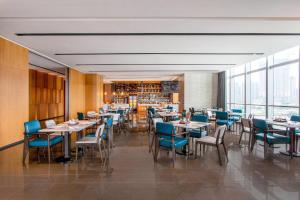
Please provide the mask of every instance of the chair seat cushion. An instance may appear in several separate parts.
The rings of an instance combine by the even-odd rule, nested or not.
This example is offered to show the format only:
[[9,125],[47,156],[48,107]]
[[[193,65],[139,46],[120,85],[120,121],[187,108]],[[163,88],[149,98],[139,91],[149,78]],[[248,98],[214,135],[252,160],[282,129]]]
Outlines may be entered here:
[[78,144],[96,144],[97,142],[96,137],[84,137],[79,140],[74,143]]
[[191,129],[189,130],[190,136],[191,137],[196,138],[200,138],[206,136],[207,136],[207,131],[199,129]]
[[[177,137],[173,138],[175,139],[174,141],[174,145],[176,149],[182,148],[184,146],[188,144],[188,142],[186,138]],[[160,138],[160,146],[167,148],[172,148],[172,139],[170,138],[162,137],[164,138]]]
[[87,137],[95,137],[95,132],[91,132],[93,133],[88,133],[84,136]]
[[240,119],[240,117],[238,116],[233,116],[229,118],[231,120],[235,122],[239,121]]
[[[209,144],[216,144],[216,138],[211,136],[204,136],[204,137],[197,139],[196,142],[204,143]],[[219,143],[220,145],[221,141],[219,138]]]
[[[290,137],[288,136],[286,136],[274,133],[272,134],[273,133],[268,133],[267,136],[267,143],[270,144],[281,144],[290,143]],[[263,141],[264,139],[264,133],[257,133],[259,134],[255,134],[257,135],[255,136],[257,140],[259,140]]]
[[223,120],[217,119],[216,121],[217,125],[221,125],[232,126],[234,122],[230,120]]
[[295,132],[297,136],[300,136],[300,130],[298,129],[296,129]]
[[[30,141],[29,142],[29,147],[47,147],[48,145],[48,139],[46,138],[36,138]],[[54,136],[56,137],[51,137],[50,140],[50,146],[57,144],[63,141],[63,137],[61,136]]]
[[[89,133],[84,136],[86,137],[95,137],[95,133]],[[103,132],[102,137],[100,137],[104,140],[108,139],[107,138],[107,136],[106,132]]]

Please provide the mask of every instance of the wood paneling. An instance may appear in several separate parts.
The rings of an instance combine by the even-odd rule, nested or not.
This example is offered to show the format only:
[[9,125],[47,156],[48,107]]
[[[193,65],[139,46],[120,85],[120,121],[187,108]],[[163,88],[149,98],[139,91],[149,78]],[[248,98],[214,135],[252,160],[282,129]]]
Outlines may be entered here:
[[31,120],[35,119],[42,120],[50,118],[55,118],[64,115],[64,93],[65,95],[64,88],[64,78],[54,75],[49,74],[44,72],[40,72],[36,70],[30,69],[29,74],[29,83],[30,87],[29,88],[29,119]]
[[70,92],[70,103],[69,107],[70,113],[70,119],[77,118],[77,112],[98,111],[103,104],[103,94],[104,90],[103,85],[103,76],[94,74],[84,74],[74,69],[70,69],[69,74],[70,80],[69,78]]
[[85,74],[73,69],[70,69],[69,72],[69,109],[70,115],[69,113],[70,119],[77,118],[77,112],[85,112]]
[[95,74],[86,74],[85,77],[85,107],[86,111],[98,111],[101,106],[102,106],[103,102],[103,80],[102,76]]
[[104,84],[104,94],[105,92],[104,97],[104,103],[112,103],[112,84]]
[[28,50],[18,45],[4,39],[0,37],[0,105],[0,147],[19,141],[23,139],[23,135],[24,129],[23,122],[28,121],[29,113],[29,81],[28,58]]

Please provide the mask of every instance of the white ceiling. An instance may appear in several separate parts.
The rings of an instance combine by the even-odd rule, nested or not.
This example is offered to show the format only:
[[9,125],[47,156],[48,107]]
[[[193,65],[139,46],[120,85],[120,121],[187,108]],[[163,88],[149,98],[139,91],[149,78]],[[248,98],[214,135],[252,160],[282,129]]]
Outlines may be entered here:
[[[220,71],[228,68],[264,56],[249,53],[261,53],[265,55],[300,44],[300,1],[258,0],[247,1],[243,0],[214,0],[206,1],[158,0],[154,1],[140,0],[75,0],[71,1],[63,0],[40,1],[34,0],[0,0],[0,34],[5,37],[38,52],[83,72],[104,74],[106,80],[169,80],[186,71]],[[201,35],[97,35],[15,36],[16,33],[154,33],[200,33]],[[45,62],[30,60],[44,66],[57,70],[56,66]],[[95,53],[99,55],[55,55],[62,53]],[[127,54],[129,53],[147,53],[145,54]],[[202,53],[200,54],[185,54],[187,53]]]

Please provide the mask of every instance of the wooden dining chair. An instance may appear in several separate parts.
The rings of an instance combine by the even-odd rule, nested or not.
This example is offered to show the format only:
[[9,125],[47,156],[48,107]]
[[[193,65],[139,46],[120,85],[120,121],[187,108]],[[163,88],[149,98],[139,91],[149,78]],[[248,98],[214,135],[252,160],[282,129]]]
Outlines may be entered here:
[[250,149],[252,136],[251,133],[252,135],[252,124],[251,119],[243,118],[241,118],[242,131],[241,132],[239,140],[239,144],[241,144],[242,138],[245,133],[249,135],[248,140],[248,146]]
[[227,152],[224,141],[224,138],[226,129],[226,125],[221,125],[223,126],[218,126],[215,132],[214,136],[205,136],[196,140],[195,152],[194,155],[196,159],[197,154],[197,150],[198,144],[200,147],[200,155],[201,153],[201,145],[205,146],[203,148],[205,151],[205,147],[206,145],[211,146],[213,146],[217,148],[218,156],[220,165],[222,166],[222,162],[220,152],[220,145],[223,145],[224,150],[227,161],[228,161],[228,157]]

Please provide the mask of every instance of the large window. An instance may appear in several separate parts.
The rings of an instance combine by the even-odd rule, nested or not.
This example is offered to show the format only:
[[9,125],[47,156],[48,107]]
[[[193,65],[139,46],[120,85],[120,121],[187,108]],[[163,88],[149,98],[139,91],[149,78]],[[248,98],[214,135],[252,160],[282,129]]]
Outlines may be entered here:
[[269,65],[268,77],[269,79],[268,102],[269,106],[268,109],[268,113],[270,117],[279,116],[288,116],[299,113],[299,48],[293,48],[275,54],[268,57]]
[[251,113],[257,116],[261,117],[288,116],[299,113],[299,47],[295,47],[267,57],[262,58],[238,67],[233,68],[227,71],[227,109],[238,108],[242,108],[247,115]]

